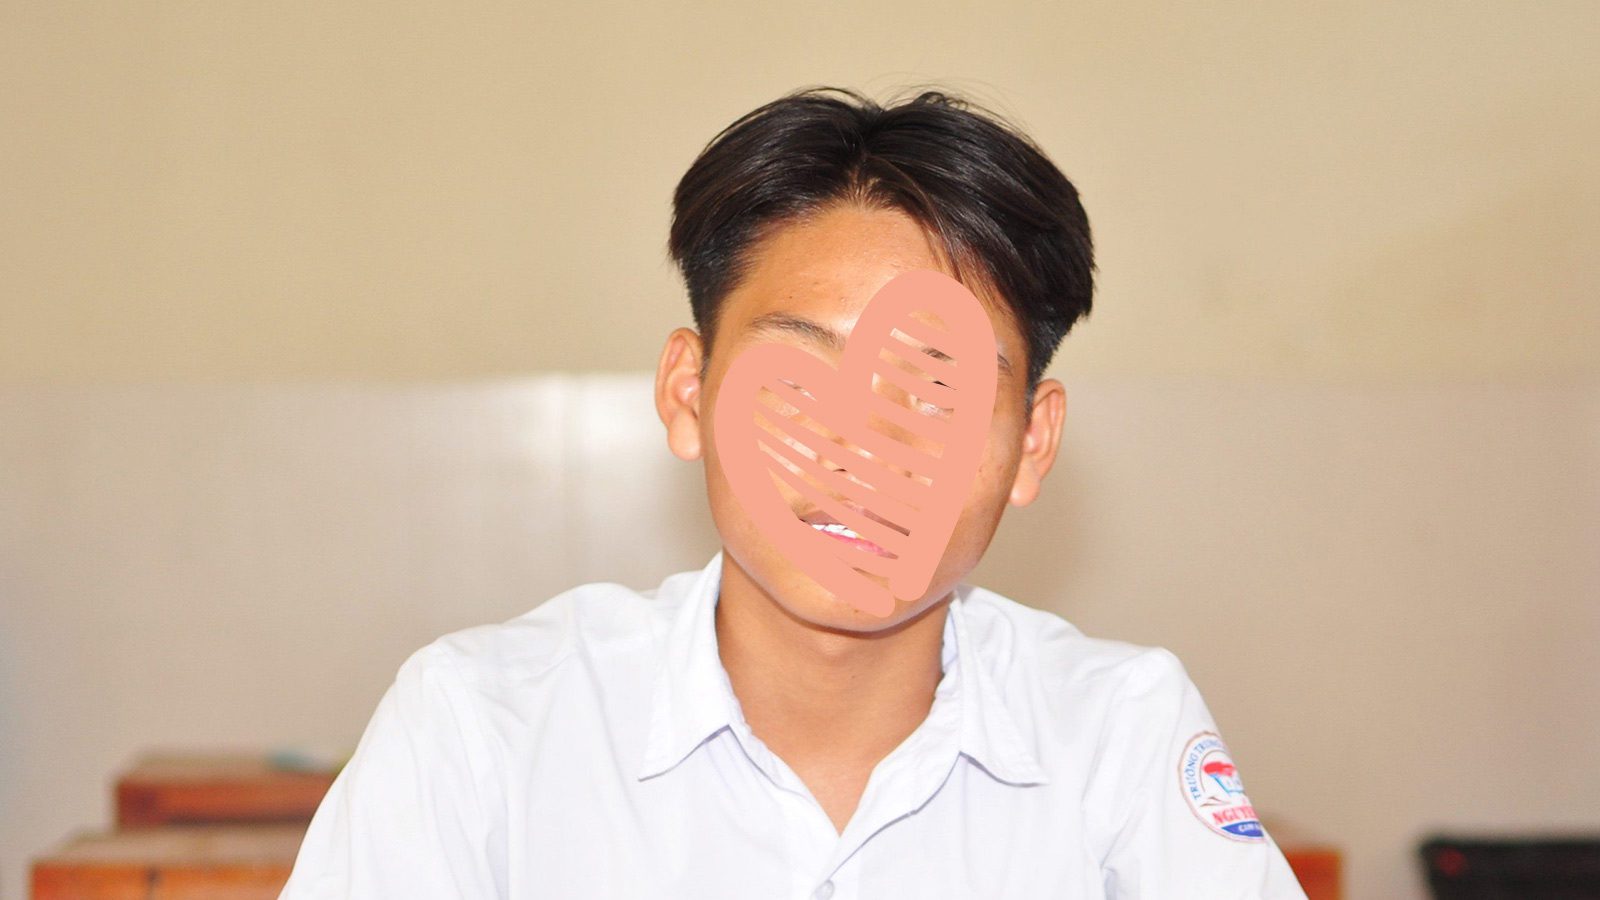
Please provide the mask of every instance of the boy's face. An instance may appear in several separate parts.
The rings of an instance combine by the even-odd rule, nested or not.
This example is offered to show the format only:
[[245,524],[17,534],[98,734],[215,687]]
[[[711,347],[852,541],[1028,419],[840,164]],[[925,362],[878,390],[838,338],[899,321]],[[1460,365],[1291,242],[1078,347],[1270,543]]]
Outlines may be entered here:
[[[847,337],[875,292],[899,273],[916,269],[935,269],[954,275],[927,234],[906,214],[841,204],[804,221],[782,227],[753,247],[747,274],[723,301],[703,384],[699,377],[704,345],[695,331],[681,327],[669,335],[657,375],[656,400],[673,452],[687,461],[703,456],[711,511],[725,551],[725,591],[737,580],[757,587],[792,616],[816,626],[858,632],[886,630],[913,618],[943,599],[977,565],[993,536],[1007,501],[1019,506],[1032,502],[1055,457],[1065,405],[1061,383],[1047,378],[1036,389],[1032,410],[1025,408],[1027,362],[1023,337],[1004,306],[970,282],[992,324],[1000,358],[995,406],[983,458],[945,551],[923,597],[897,600],[894,613],[883,619],[857,609],[814,582],[758,531],[729,484],[719,460],[712,429],[718,390],[732,360],[753,344],[787,342],[837,366],[841,351],[796,329],[756,325],[759,318],[802,319]],[[774,480],[774,486],[798,516],[813,508],[803,496]]]

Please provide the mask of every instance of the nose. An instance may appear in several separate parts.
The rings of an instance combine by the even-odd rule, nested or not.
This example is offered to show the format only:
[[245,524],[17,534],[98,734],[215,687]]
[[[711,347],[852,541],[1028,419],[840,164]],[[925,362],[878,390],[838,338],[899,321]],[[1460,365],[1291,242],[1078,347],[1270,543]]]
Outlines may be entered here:
[[864,454],[864,450],[845,438],[828,431],[826,443],[833,446],[822,455],[822,464],[829,472],[848,475],[851,461],[859,454]]

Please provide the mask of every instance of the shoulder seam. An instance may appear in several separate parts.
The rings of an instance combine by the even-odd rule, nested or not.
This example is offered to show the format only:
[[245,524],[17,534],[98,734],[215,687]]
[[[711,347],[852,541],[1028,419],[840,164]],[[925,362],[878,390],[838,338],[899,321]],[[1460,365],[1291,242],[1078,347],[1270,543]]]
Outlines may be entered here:
[[[522,677],[537,678],[553,670],[573,654],[577,638],[575,633],[577,624],[569,602],[566,609],[561,610],[561,638],[556,648],[544,662],[536,667],[531,667],[522,673]],[[451,658],[451,666],[464,684],[481,685],[484,679],[482,674],[474,670],[466,670],[456,663],[458,652],[452,645],[452,639],[458,635],[480,629],[495,629],[518,622],[524,616],[518,616],[501,623],[476,626],[442,635],[427,646]],[[545,602],[553,602],[562,595],[558,595]],[[497,668],[495,674],[504,674]]]

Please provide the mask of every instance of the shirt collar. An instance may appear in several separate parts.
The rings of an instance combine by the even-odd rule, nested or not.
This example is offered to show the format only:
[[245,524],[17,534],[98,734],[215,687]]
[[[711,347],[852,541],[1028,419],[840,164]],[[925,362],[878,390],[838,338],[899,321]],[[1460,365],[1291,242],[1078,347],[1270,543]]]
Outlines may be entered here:
[[[718,652],[714,618],[724,554],[719,550],[691,582],[669,626],[663,659],[655,678],[649,728],[643,762],[636,776],[643,780],[670,770],[719,730],[744,720]],[[983,650],[969,632],[968,600],[972,587],[961,584],[948,607],[942,647],[945,678],[954,680],[953,689],[936,698],[936,703],[957,703],[959,711],[958,750],[978,763],[995,778],[1011,784],[1043,784],[1049,781],[994,681]]]

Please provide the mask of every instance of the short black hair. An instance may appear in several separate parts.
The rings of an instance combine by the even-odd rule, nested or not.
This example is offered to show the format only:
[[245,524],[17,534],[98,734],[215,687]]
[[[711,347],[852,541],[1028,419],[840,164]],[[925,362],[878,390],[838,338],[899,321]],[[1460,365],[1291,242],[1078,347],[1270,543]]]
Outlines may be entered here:
[[747,270],[749,249],[773,230],[845,201],[902,211],[937,238],[959,278],[991,287],[1007,305],[1027,343],[1029,402],[1059,344],[1075,322],[1090,311],[1095,267],[1090,228],[1076,188],[1030,138],[991,112],[947,92],[927,89],[908,101],[882,106],[852,89],[809,86],[746,113],[713,137],[675,187],[668,253],[685,280],[693,315],[708,357],[721,303]]

